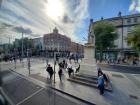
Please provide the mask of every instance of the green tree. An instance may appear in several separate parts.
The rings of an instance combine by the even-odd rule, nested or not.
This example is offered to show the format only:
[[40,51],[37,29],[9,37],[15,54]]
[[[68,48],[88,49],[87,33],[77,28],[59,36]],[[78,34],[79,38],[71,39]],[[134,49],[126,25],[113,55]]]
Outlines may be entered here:
[[[32,48],[32,43],[31,39],[25,38],[23,38],[23,48],[24,52],[28,51],[26,50]],[[13,43],[12,47],[14,50],[14,48],[18,49],[18,52],[19,50],[21,55],[22,47],[22,39],[16,39]]]
[[107,50],[108,48],[112,48],[116,47],[114,44],[114,39],[115,41],[118,37],[118,33],[117,35],[116,29],[112,24],[106,21],[101,21],[97,23],[96,23],[93,28],[95,36],[96,41],[95,39],[96,44],[95,42],[96,47],[97,48],[95,49],[100,51],[100,61],[102,60],[103,50]]
[[136,51],[139,55],[140,58],[140,25],[139,25],[137,26],[136,26],[134,30],[131,31],[128,35],[127,40],[128,44],[132,46],[132,48],[136,50]]

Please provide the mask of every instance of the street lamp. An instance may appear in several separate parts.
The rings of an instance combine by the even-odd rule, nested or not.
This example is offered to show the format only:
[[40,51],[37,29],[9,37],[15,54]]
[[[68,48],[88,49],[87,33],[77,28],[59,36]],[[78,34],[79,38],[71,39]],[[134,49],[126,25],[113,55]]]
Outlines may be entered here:
[[16,58],[17,52],[16,54],[17,50],[15,48],[14,51],[14,58],[15,68],[16,70]]
[[31,68],[30,59],[30,55],[29,51],[31,50],[27,49],[27,60],[29,73],[30,76],[30,66]]
[[46,47],[45,45],[45,54],[44,55],[46,58],[45,62],[46,60],[46,67],[47,67],[49,60],[47,59],[49,59],[48,46]]
[[53,45],[52,50],[55,50],[53,51],[54,57],[54,68],[53,66],[54,70],[54,85],[55,83],[55,69],[56,61],[56,57],[55,46],[52,38],[51,40],[51,44]]

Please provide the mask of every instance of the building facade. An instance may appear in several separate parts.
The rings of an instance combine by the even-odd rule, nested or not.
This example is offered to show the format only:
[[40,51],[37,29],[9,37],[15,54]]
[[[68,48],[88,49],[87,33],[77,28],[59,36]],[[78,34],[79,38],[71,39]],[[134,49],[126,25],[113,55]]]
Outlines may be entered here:
[[67,37],[66,36],[59,33],[57,28],[54,28],[52,33],[46,34],[44,36],[44,40],[45,50],[48,52],[49,56],[52,56],[50,57],[54,56],[54,52],[57,52],[59,55],[60,56],[64,57],[62,56],[68,56],[70,52],[71,39]]
[[79,56],[83,56],[84,54],[84,45],[78,43],[72,42],[71,43],[71,47],[70,52],[73,54],[78,54]]
[[33,48],[37,48],[39,50],[44,50],[44,46],[43,37],[38,37],[40,38],[36,38],[32,39],[32,46]]
[[62,57],[67,57],[71,55],[69,54],[78,54],[82,55],[84,51],[84,46],[82,45],[71,41],[71,39],[66,36],[59,33],[57,28],[53,29],[53,32],[48,34],[45,34],[43,40],[44,38],[44,44],[45,50],[48,54],[51,58],[52,57],[54,56],[54,52],[57,52],[58,55]]
[[128,35],[135,27],[136,26],[140,23],[140,14],[136,14],[124,16],[121,16],[121,13],[119,13],[118,17],[115,17],[107,19],[103,19],[103,18],[99,21],[93,22],[93,26],[97,23],[101,21],[107,21],[113,24],[116,28],[117,32],[119,35],[118,39],[117,40],[116,39],[114,43],[117,47],[113,49],[108,49],[108,50],[110,53],[110,55],[112,51],[112,56],[116,56],[117,58],[122,56],[125,57],[131,55],[135,53],[131,48],[131,46],[129,46],[126,39]]

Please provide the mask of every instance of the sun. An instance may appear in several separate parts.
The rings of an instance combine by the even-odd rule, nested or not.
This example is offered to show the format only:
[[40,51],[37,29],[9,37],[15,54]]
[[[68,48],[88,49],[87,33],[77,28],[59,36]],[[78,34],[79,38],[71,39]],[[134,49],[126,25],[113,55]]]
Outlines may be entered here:
[[52,19],[54,20],[58,20],[60,18],[64,15],[64,8],[62,3],[61,0],[48,0],[45,7],[45,11],[48,16]]

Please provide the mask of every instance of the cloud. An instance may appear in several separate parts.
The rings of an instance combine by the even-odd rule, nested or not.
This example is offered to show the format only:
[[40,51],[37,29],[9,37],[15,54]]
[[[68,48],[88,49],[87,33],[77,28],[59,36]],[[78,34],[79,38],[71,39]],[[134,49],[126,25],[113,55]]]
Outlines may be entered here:
[[9,27],[7,28],[14,26],[12,25],[7,23],[1,22],[0,23],[0,28],[6,28]]
[[13,30],[18,33],[22,33],[23,32],[25,34],[32,34],[32,30],[28,28],[24,28],[20,26],[18,27],[19,26],[15,27],[14,26]]
[[62,19],[62,22],[65,23],[73,23],[74,21],[70,19],[70,17],[68,15],[64,15]]
[[[79,39],[77,34],[76,33],[77,29],[81,29],[82,26],[83,28],[83,22],[89,15],[88,10],[89,0],[5,0],[2,3],[1,11],[0,12],[0,21],[7,22],[15,26],[16,28],[14,28],[17,33],[18,33],[24,30],[21,28],[24,27],[25,30],[24,31],[28,33],[35,33],[39,35],[43,36],[43,34],[52,32],[53,28],[56,27],[59,29],[59,32],[69,37],[73,40],[77,40]],[[48,5],[52,10],[49,15],[46,9]],[[57,15],[54,13],[59,11],[56,9],[60,9],[61,12],[61,14],[58,13]],[[53,4],[53,9],[50,4]],[[57,6],[56,1],[59,5],[60,6]],[[52,16],[57,16],[52,18],[51,16]],[[63,11],[61,11],[62,7],[63,9]],[[17,27],[18,26],[22,26],[23,27]],[[56,7],[55,5],[56,3]]]
[[129,11],[132,12],[137,11],[135,12],[140,12],[140,0],[132,0],[132,1],[129,7]]

